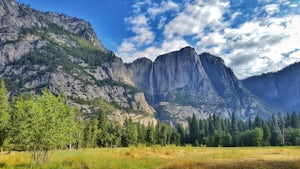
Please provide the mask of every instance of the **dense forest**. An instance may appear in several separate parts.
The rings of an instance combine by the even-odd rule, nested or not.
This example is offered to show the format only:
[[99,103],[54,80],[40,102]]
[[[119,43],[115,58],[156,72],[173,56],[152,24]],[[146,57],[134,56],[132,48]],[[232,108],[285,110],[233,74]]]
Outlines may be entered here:
[[68,106],[66,98],[62,95],[56,96],[48,90],[44,90],[41,95],[23,95],[16,98],[9,99],[4,80],[0,80],[0,142],[1,150],[28,150],[34,152],[33,158],[47,158],[41,154],[53,149],[108,147],[126,147],[130,145],[136,146],[140,144],[147,146],[155,145],[159,145],[163,146],[168,144],[202,146],[266,146],[289,145],[300,145],[300,115],[295,112],[283,114],[279,112],[270,119],[263,119],[258,116],[253,120],[251,119],[244,121],[236,119],[235,112],[230,119],[221,118],[214,114],[207,119],[197,119],[194,114],[188,121],[188,126],[185,127],[180,124],[176,127],[160,122],[153,124],[144,125],[128,119],[122,124],[115,121],[109,121],[104,110],[99,110],[99,114],[97,118],[83,119],[80,114],[79,110]]

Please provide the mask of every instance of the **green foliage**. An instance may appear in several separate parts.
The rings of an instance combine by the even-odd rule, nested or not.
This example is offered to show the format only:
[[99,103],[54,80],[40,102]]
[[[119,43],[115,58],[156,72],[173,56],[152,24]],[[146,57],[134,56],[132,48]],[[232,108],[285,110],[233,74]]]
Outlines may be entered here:
[[131,121],[133,120],[130,119],[126,119],[124,123],[124,133],[123,133],[121,141],[123,146],[126,147],[128,147],[130,145],[134,145],[136,146],[138,142],[138,133],[137,124]]
[[99,121],[98,126],[99,131],[98,140],[98,145],[108,147],[108,146],[112,141],[112,136],[110,134],[108,129],[109,125],[107,117],[107,113],[106,115],[105,111],[101,110],[99,114],[98,121]]
[[241,140],[242,143],[241,144],[245,146],[260,146],[262,145],[263,137],[263,130],[261,128],[257,128],[257,127],[252,130],[246,130],[243,134]]
[[156,133],[155,128],[153,124],[149,124],[146,132],[146,141],[147,145],[152,145],[156,143],[155,140],[156,140],[155,137],[155,131]]
[[9,109],[8,94],[7,90],[5,86],[4,80],[2,79],[0,79],[0,146],[1,148],[3,144],[6,137],[6,132],[5,128],[7,128],[7,126],[9,118]]
[[97,137],[100,131],[99,131],[98,127],[98,123],[99,123],[97,119],[90,119],[85,121],[85,125],[83,135],[83,146],[86,148],[93,148],[97,146]]
[[8,133],[10,143],[12,143],[15,148],[33,151],[33,159],[39,162],[42,160],[46,160],[46,156],[48,151],[59,147],[63,147],[70,144],[73,144],[76,140],[75,136],[78,131],[76,129],[76,123],[75,119],[74,110],[68,107],[63,96],[56,97],[49,90],[44,90],[43,95],[39,96],[19,97],[13,101],[11,111],[11,115]]
[[6,90],[5,84],[3,79],[0,79],[0,130],[3,130],[6,126],[8,122],[9,118],[9,114],[8,112],[9,108],[8,95],[7,88]]
[[[48,23],[46,27],[40,28],[36,27],[32,28],[27,28],[23,29],[22,34],[24,37],[30,34],[42,37],[42,39],[50,41],[46,48],[38,49],[30,53],[29,55],[37,57],[40,61],[44,60],[33,53],[41,53],[43,52],[50,56],[55,54],[55,58],[52,58],[51,61],[53,64],[53,60],[57,60],[57,57],[65,61],[67,60],[62,59],[63,57],[68,58],[69,55],[73,56],[73,57],[82,59],[86,63],[87,63],[91,66],[99,66],[104,63],[112,61],[116,57],[111,53],[106,53],[97,48],[90,42],[84,38],[77,34],[69,32],[57,25],[53,23]],[[71,47],[67,45],[61,44],[50,38],[49,33],[53,33],[57,35],[63,35],[67,37],[78,45],[77,47]],[[51,59],[48,57],[44,57],[44,59]],[[53,48],[57,50],[56,52]]]
[[194,143],[194,141],[199,139],[199,127],[198,120],[196,118],[195,114],[193,114],[192,118],[188,120],[189,127],[190,139],[190,143]]

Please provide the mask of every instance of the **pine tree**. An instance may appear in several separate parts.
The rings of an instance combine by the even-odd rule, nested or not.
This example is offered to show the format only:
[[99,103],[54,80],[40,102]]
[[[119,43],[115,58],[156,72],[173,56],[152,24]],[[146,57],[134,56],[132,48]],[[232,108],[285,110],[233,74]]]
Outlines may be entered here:
[[146,141],[147,145],[151,145],[155,144],[156,137],[155,136],[155,128],[153,124],[149,124],[148,127],[146,134]]
[[261,120],[257,114],[254,121],[254,129],[255,127],[262,128],[263,128],[262,122],[262,118]]
[[199,141],[198,139],[199,137],[199,128],[198,119],[197,121],[196,117],[194,113],[192,119],[189,119],[189,129],[190,139],[190,143],[194,143],[196,140]]
[[232,113],[231,122],[231,130],[232,142],[233,146],[237,146],[238,145],[237,136],[238,131],[236,119],[235,112]]
[[0,147],[1,147],[5,139],[6,135],[5,129],[7,126],[9,119],[9,109],[8,94],[7,90],[5,86],[4,80],[2,79],[0,79]]
[[186,135],[184,127],[183,128],[182,124],[178,124],[177,130],[180,135],[181,141],[181,145],[183,145],[186,140]]
[[287,128],[291,126],[291,115],[288,113],[287,112],[285,119],[284,117],[285,121],[285,127]]
[[299,128],[299,121],[297,117],[296,112],[293,112],[291,118],[291,127],[294,128]]
[[137,125],[134,123],[133,123],[131,119],[126,119],[124,123],[124,132],[122,136],[121,141],[123,146],[128,147],[130,145],[137,145],[138,141],[138,132]]
[[146,143],[146,136],[147,130],[146,126],[142,125],[144,124],[138,123],[138,127],[137,125],[138,131],[138,143]]
[[98,117],[98,122],[99,120],[98,126],[99,132],[97,144],[100,146],[104,147],[108,147],[111,143],[112,141],[110,133],[108,131],[108,125],[109,127],[107,116],[104,110],[101,110]]

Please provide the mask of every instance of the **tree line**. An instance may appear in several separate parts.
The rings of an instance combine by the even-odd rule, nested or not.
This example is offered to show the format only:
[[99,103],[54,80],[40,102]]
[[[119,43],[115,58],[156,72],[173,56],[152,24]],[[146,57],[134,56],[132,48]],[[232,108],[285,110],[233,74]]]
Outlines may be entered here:
[[180,146],[188,145],[199,146],[257,146],[300,145],[300,115],[294,112],[283,114],[279,113],[266,120],[258,116],[254,119],[244,121],[236,119],[235,112],[230,119],[221,118],[215,114],[211,115],[208,119],[197,119],[195,115],[188,119],[187,127],[180,124],[174,126],[160,122],[146,124],[146,125],[127,119],[122,123],[110,120],[104,110],[99,110],[99,114],[96,118],[83,119],[79,110],[68,106],[66,97],[62,95],[56,96],[48,90],[44,90],[41,95],[23,95],[9,100],[7,91],[5,87],[4,80],[0,79],[0,147],[11,150],[25,150],[33,152],[33,159],[37,161],[47,160],[47,151],[55,149],[61,149],[107,147],[126,147],[130,145],[136,146],[142,144],[147,146],[158,145],[164,146],[168,144],[174,144]]
[[236,119],[235,113],[232,113],[231,119],[221,118],[214,114],[207,119],[197,119],[194,114],[193,117],[189,119],[188,124],[188,131],[184,133],[183,127],[179,125],[177,130],[181,132],[180,133],[182,144],[190,143],[195,146],[203,145],[210,146],[268,146],[291,145],[300,145],[300,115],[295,112],[291,114],[287,112],[284,116],[280,111],[278,114],[274,115],[269,119],[264,119],[256,116],[254,120],[250,119],[246,121]]

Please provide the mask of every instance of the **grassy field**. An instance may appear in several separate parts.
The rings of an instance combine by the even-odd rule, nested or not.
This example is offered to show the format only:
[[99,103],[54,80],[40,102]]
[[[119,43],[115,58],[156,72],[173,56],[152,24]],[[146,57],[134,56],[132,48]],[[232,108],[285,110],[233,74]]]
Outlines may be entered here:
[[300,147],[266,147],[252,148],[248,147],[244,148],[210,148],[202,147],[198,148],[188,147],[178,147],[169,146],[165,147],[138,147],[107,149],[86,149],[70,151],[56,151],[50,152],[50,161],[39,166],[31,165],[30,160],[31,154],[27,152],[0,152],[0,168],[30,168],[53,169],[126,169],[146,169],[150,168],[165,169],[177,169],[200,168],[209,169],[214,168],[218,169],[231,168],[235,169],[254,168],[264,169],[267,168],[274,169],[279,168],[286,169],[293,169],[300,168]]

